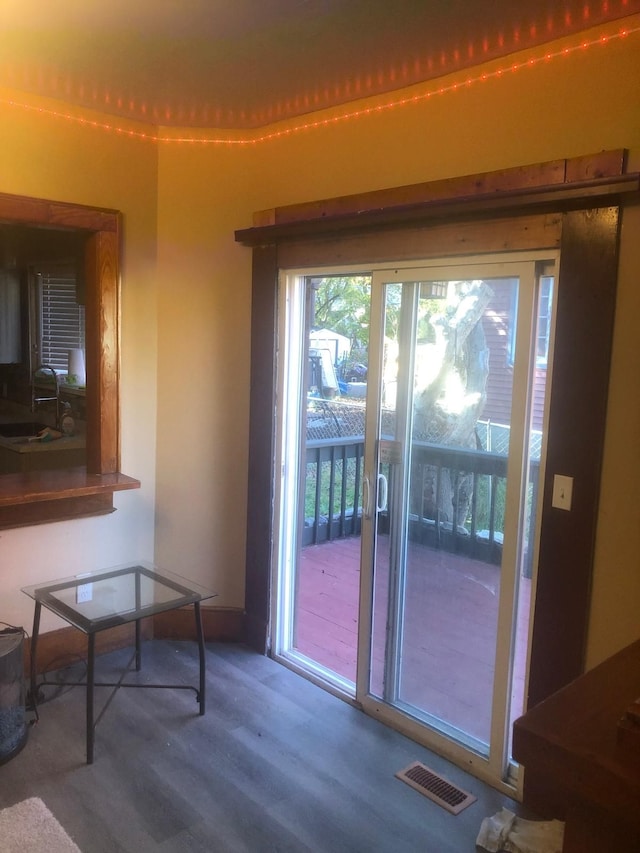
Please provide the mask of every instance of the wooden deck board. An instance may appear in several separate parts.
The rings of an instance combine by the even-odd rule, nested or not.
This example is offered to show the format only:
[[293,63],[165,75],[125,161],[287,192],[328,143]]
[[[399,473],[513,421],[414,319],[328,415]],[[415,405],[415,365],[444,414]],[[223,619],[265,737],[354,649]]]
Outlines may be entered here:
[[[487,740],[489,735],[500,584],[500,568],[480,561],[411,543],[408,557],[405,614],[405,637],[401,687],[403,700],[443,718],[482,740]],[[357,650],[360,538],[354,537],[304,548],[300,558],[296,592],[297,612],[295,638],[295,649],[344,678],[355,682]],[[385,541],[379,543],[379,573],[374,598],[373,661],[372,682],[375,692],[382,693],[387,596],[384,557]],[[513,684],[514,716],[519,716],[523,706],[530,591],[530,581],[523,577],[521,584]]]

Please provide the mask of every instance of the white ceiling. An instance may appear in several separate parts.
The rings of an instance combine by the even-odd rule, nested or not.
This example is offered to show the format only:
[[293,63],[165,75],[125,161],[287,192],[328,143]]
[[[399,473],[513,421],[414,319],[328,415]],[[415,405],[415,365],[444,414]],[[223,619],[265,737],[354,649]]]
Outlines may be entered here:
[[579,30],[640,11],[640,0],[476,0],[0,0],[0,86],[56,98],[113,114],[164,125],[248,128],[419,82]]

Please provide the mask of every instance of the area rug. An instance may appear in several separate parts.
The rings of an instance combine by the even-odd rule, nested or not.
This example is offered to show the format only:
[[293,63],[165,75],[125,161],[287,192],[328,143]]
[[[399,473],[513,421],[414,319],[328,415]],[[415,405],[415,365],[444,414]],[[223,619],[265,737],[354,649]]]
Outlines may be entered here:
[[82,853],[46,806],[39,798],[31,798],[0,811],[0,850],[4,853]]

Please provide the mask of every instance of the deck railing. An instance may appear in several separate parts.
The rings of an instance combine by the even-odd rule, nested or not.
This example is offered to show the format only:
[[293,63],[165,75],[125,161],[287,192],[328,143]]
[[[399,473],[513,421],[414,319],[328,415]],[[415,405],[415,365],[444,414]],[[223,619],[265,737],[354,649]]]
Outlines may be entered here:
[[308,441],[306,447],[306,486],[305,519],[302,541],[303,546],[360,534],[361,494],[364,442],[362,437],[344,437]]
[[[505,455],[485,451],[450,447],[415,441],[411,449],[411,490],[409,498],[409,540],[500,565],[502,557],[507,460]],[[360,534],[364,438],[356,436],[309,440],[306,446],[306,489],[305,522],[302,535],[302,546]],[[539,462],[533,459],[530,465],[527,501],[533,512],[537,502]],[[387,478],[392,497],[397,466],[386,464],[379,469]],[[526,530],[523,573],[530,576],[532,556],[527,544],[529,537]],[[388,527],[387,512],[381,511],[378,519],[379,531]],[[531,517],[529,527],[535,527]]]

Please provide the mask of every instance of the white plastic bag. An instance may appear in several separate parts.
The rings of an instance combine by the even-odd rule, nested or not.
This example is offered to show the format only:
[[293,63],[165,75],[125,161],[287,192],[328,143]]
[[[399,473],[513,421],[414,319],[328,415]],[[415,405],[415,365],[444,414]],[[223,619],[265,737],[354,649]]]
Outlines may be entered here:
[[502,808],[500,812],[483,820],[476,842],[477,845],[492,853],[561,853],[563,844],[564,830],[564,823],[558,820],[546,821],[531,821],[520,818],[506,808]]

